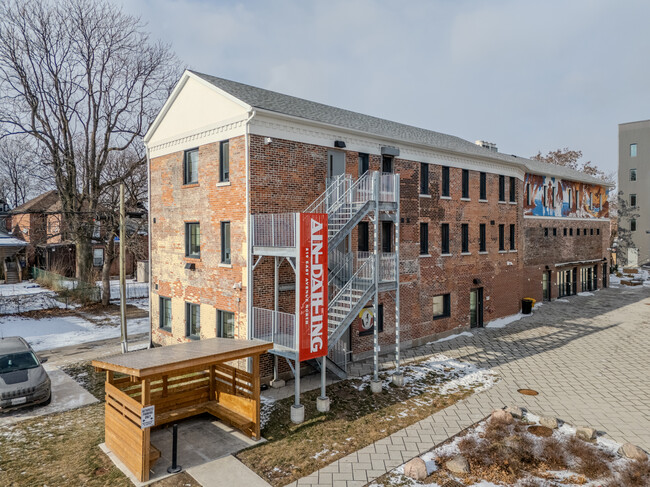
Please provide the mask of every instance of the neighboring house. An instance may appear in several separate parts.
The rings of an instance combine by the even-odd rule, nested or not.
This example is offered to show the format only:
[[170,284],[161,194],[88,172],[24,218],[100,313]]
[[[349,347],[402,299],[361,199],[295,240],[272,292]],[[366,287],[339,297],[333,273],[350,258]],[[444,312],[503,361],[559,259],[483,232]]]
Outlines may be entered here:
[[11,208],[5,200],[0,198],[0,231],[3,230],[10,231],[11,220],[9,212]]
[[[76,262],[75,245],[69,238],[62,212],[61,203],[55,190],[43,194],[10,211],[13,235],[28,243],[25,258],[26,262],[24,267],[28,268],[35,267],[55,272],[70,277],[75,275]],[[93,237],[98,240],[93,243],[93,265],[99,274],[104,263],[105,253],[103,243],[99,240],[105,235],[100,221],[96,221]],[[127,231],[139,231],[138,244],[146,255],[148,248],[146,230],[146,225],[141,229],[136,225],[127,221]],[[133,252],[129,251],[126,255],[126,275],[133,275],[136,270],[136,259]],[[110,275],[119,275],[119,259],[115,258],[111,266]],[[115,249],[118,254],[120,249]]]
[[641,121],[619,124],[619,157],[618,180],[619,198],[624,201],[630,209],[628,213],[635,213],[638,217],[632,218],[628,215],[620,215],[618,224],[621,232],[628,231],[634,245],[627,247],[619,238],[619,244],[621,251],[618,256],[622,264],[632,266],[650,263],[650,120]]
[[0,282],[7,284],[12,284],[23,281],[20,270],[21,264],[18,255],[27,245],[24,241],[17,239],[0,228]]
[[[382,351],[390,351],[397,340],[405,348],[520,312],[522,297],[552,298],[603,286],[610,232],[606,192],[601,181],[567,168],[499,153],[493,144],[476,144],[454,137],[345,110],[186,70],[144,140],[150,155],[150,220],[152,283],[152,337],[158,345],[215,336],[272,339],[277,343],[272,353],[295,360],[297,222],[292,212],[329,212],[329,315],[330,359],[340,364],[351,351],[353,360],[373,354],[372,314],[373,294],[377,289],[379,342]],[[377,247],[379,252],[379,272],[368,266]],[[375,234],[372,218],[379,208],[379,225]],[[271,375],[271,360],[266,360],[262,375]]]

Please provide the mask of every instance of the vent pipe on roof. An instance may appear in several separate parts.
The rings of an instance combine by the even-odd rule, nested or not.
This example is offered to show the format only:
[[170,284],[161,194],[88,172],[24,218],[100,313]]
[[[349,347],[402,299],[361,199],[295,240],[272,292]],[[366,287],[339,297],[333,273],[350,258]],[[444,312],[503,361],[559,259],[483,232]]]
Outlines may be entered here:
[[475,144],[487,149],[491,151],[498,152],[498,148],[497,147],[494,143],[481,140],[477,140],[476,139]]

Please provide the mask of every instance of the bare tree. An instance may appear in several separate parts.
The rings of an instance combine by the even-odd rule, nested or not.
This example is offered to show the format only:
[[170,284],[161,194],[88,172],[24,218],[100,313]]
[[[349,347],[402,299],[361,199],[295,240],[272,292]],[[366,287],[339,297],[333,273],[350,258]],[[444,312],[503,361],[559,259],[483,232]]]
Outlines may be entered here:
[[67,223],[76,248],[76,275],[82,282],[90,283],[92,276],[92,235],[103,192],[128,177],[145,163],[142,156],[120,174],[109,176],[106,169],[114,155],[136,146],[169,94],[180,73],[176,58],[168,45],[151,41],[140,20],[126,14],[118,7],[104,0],[6,0],[0,3],[0,118],[1,136],[28,134],[46,155],[45,161],[59,193],[63,218]]
[[31,147],[24,141],[16,138],[12,140],[5,139],[0,141],[0,198],[3,199],[13,208],[23,204],[27,200],[33,196],[38,187],[39,178],[37,165],[34,160],[35,156]]
[[530,157],[533,159],[570,168],[584,173],[602,180],[607,183],[616,184],[616,173],[607,173],[601,170],[590,161],[581,161],[582,155],[582,151],[569,149],[567,146],[566,148],[550,151],[544,156],[539,150],[537,155]]
[[630,205],[624,196],[623,192],[619,192],[616,204],[616,213],[617,223],[616,230],[612,236],[612,242],[617,241],[617,246],[616,250],[617,256],[617,261],[624,265],[628,263],[628,249],[635,247],[630,226],[632,220],[637,220],[640,216],[638,208]]

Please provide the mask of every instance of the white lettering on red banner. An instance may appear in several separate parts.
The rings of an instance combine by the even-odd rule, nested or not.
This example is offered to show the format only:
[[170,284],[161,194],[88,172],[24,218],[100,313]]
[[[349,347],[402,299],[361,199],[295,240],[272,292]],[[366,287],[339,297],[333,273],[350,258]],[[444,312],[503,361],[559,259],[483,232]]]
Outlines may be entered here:
[[299,281],[299,360],[303,361],[327,355],[327,316],[328,300],[327,289],[328,275],[327,214],[300,214]]

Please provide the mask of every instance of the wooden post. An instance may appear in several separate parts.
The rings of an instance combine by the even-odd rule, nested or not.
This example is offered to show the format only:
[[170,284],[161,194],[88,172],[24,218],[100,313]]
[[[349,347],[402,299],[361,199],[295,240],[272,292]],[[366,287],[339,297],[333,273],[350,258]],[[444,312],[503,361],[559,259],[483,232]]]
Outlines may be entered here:
[[114,372],[112,371],[107,370],[106,373],[106,382],[112,384],[114,383]]
[[209,372],[209,401],[214,401],[216,400],[215,393],[215,365],[213,364],[214,365],[210,365]]
[[233,368],[232,377],[232,386],[233,390],[232,394],[236,396],[237,395],[236,380],[237,368]]
[[252,384],[253,396],[255,402],[254,435],[256,440],[260,440],[261,436],[260,413],[260,354],[255,354],[253,358]]
[[162,377],[162,396],[165,397],[167,396],[168,392],[168,376],[166,375]]
[[[150,459],[150,428],[145,428],[142,432],[142,463],[143,481],[149,481]],[[142,380],[141,387],[141,402],[142,406],[150,405],[150,380],[146,378]]]

